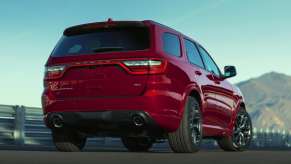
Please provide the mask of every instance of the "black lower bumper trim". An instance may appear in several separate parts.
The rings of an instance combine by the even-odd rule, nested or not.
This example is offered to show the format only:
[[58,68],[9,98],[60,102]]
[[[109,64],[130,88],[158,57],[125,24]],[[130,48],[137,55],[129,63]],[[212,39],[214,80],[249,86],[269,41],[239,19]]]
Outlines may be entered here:
[[[91,134],[106,136],[119,136],[138,135],[136,134],[143,135],[162,135],[163,131],[146,112],[140,111],[102,111],[100,112],[60,112],[48,113],[46,119],[46,123],[49,128],[56,130],[64,128],[68,128]],[[59,116],[56,118],[62,118],[63,123],[62,127],[54,125],[56,116]],[[134,121],[136,117],[141,119],[137,119],[143,123],[141,124],[136,124]]]

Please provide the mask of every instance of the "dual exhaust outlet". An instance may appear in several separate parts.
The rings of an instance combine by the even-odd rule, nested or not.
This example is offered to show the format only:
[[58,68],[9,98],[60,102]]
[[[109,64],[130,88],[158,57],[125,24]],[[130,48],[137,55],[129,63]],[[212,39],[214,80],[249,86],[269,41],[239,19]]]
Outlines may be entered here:
[[[65,122],[63,116],[60,114],[53,114],[50,119],[50,126],[55,129],[60,129],[64,127],[65,126]],[[134,114],[131,118],[131,120],[132,124],[136,127],[141,127],[145,126],[146,122],[145,116],[141,114]]]
[[51,118],[51,126],[56,129],[59,129],[64,127],[64,120],[62,115],[60,114],[53,114]]
[[132,120],[133,124],[137,127],[143,127],[144,126],[146,122],[144,116],[140,114],[136,114],[132,116]]

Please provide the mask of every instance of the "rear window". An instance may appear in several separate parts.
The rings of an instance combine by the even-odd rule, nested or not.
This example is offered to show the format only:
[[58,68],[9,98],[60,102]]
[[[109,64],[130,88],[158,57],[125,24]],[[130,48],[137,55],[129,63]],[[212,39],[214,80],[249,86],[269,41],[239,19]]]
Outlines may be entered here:
[[179,57],[181,55],[180,52],[181,52],[180,45],[180,41],[178,36],[173,34],[168,33],[164,33],[163,36],[163,48],[166,53],[170,55]]
[[150,48],[150,42],[149,29],[145,27],[134,27],[128,28],[112,28],[96,29],[96,31],[92,32],[74,35],[66,36],[64,35],[60,40],[53,51],[51,56],[55,57],[59,57],[91,54],[108,52],[121,51],[126,51],[145,50]]
[[202,59],[196,46],[192,41],[185,39],[184,40],[186,51],[186,52],[188,59],[191,64],[194,64],[202,68],[204,68],[204,65]]

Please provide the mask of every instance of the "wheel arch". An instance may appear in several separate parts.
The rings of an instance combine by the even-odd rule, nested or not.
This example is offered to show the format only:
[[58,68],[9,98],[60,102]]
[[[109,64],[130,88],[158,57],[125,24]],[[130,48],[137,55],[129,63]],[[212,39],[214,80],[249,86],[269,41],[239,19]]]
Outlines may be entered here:
[[235,114],[236,114],[242,109],[246,111],[247,109],[245,102],[241,101],[240,101],[237,106],[237,108]]
[[195,90],[191,90],[188,96],[190,96],[196,98],[199,103],[201,109],[202,105],[202,101],[200,93],[196,90],[194,89]]
[[242,101],[239,105],[239,107],[246,109],[246,104],[243,102]]
[[184,113],[185,106],[187,99],[188,96],[191,96],[197,99],[199,103],[201,112],[203,109],[204,104],[202,92],[201,91],[197,84],[192,84],[188,86],[185,91],[183,96],[183,100],[181,104],[181,107],[179,113],[180,118],[182,118],[182,117]]

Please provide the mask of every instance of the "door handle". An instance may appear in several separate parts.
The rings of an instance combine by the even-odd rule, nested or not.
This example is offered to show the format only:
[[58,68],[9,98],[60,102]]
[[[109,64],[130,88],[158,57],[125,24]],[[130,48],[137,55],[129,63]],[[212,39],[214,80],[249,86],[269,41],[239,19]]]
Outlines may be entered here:
[[220,84],[220,81],[216,81],[217,80],[213,81],[216,83],[214,84]]
[[202,76],[202,72],[200,71],[195,71],[195,74],[200,76],[201,74]]
[[208,76],[207,74],[208,79],[212,81],[216,84],[220,84],[220,80],[216,78],[213,74],[209,74]]

